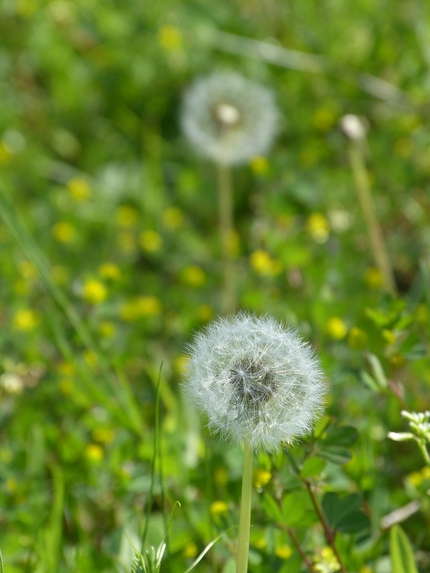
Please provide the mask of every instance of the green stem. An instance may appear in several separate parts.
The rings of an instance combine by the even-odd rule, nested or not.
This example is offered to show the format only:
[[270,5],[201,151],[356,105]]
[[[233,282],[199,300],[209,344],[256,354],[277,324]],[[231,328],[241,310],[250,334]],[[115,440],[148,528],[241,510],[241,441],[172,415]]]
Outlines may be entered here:
[[222,298],[221,305],[223,314],[230,314],[234,312],[235,307],[234,271],[233,267],[231,243],[233,228],[233,200],[231,170],[227,165],[218,164],[218,190],[219,212],[219,229],[222,247]]
[[420,439],[416,439],[417,442],[421,452],[424,458],[425,462],[427,466],[430,466],[430,459],[426,446]]
[[349,151],[349,157],[354,177],[360,204],[367,227],[370,240],[371,247],[375,261],[383,277],[385,289],[395,298],[397,293],[392,269],[383,236],[375,211],[374,204],[372,199],[367,171],[363,154],[362,142],[352,142]]
[[253,450],[251,445],[245,442],[244,447],[244,466],[242,484],[242,490],[240,515],[238,541],[238,545],[236,563],[236,573],[246,573],[248,568],[248,560],[250,533],[251,502],[252,494],[252,481],[253,459]]

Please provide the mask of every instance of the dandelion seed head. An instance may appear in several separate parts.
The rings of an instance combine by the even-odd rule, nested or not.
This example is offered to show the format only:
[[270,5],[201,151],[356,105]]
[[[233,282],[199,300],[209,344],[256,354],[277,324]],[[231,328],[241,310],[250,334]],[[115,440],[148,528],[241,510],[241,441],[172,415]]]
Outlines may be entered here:
[[235,442],[247,441],[256,449],[271,451],[278,449],[282,443],[290,444],[297,437],[303,436],[310,431],[315,420],[322,413],[325,385],[319,361],[310,346],[299,338],[296,332],[285,327],[270,317],[259,317],[243,312],[231,317],[217,319],[196,336],[190,347],[190,358],[186,367],[187,381],[184,387],[185,393],[195,405],[205,413],[210,430]]
[[186,91],[183,101],[181,120],[183,131],[199,153],[223,164],[236,164],[245,162],[257,155],[264,155],[270,147],[276,132],[279,115],[271,91],[256,84],[233,72],[218,72],[209,76],[198,79]]

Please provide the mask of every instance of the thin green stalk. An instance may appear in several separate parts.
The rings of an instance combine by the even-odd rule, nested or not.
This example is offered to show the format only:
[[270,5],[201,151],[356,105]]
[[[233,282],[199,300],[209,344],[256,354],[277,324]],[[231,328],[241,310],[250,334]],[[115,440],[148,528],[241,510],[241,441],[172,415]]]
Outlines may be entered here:
[[242,484],[242,490],[240,515],[238,541],[238,545],[236,563],[236,573],[246,573],[248,568],[248,557],[249,551],[250,529],[251,506],[252,490],[253,453],[252,446],[245,442],[244,447],[244,466]]
[[233,230],[233,205],[232,182],[231,171],[229,167],[220,163],[218,166],[218,189],[219,211],[219,229],[222,247],[222,295],[221,306],[223,314],[230,314],[234,312],[236,304],[235,297],[234,272],[232,256],[231,242]]
[[423,456],[425,462],[427,466],[430,466],[430,459],[425,443],[424,443],[419,439],[415,440],[417,441],[418,445]]
[[397,294],[395,282],[391,265],[381,229],[376,214],[370,188],[361,141],[356,142],[352,141],[350,146],[349,153],[349,157],[355,181],[359,201],[367,227],[371,247],[376,264],[382,274],[385,289],[395,298]]

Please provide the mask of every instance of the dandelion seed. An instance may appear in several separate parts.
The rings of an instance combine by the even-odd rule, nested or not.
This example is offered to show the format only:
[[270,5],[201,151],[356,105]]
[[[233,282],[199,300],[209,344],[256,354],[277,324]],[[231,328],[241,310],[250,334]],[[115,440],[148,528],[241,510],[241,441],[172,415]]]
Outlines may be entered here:
[[241,312],[228,319],[221,318],[210,324],[206,331],[198,335],[191,346],[190,359],[187,365],[188,381],[184,388],[187,395],[207,416],[209,428],[223,437],[238,442],[248,442],[253,448],[271,451],[278,449],[282,443],[289,444],[296,438],[309,432],[316,417],[320,414],[325,387],[319,362],[309,345],[303,342],[293,330],[287,329],[270,317],[258,318],[251,314]]
[[222,164],[229,165],[243,163],[255,156],[264,155],[270,147],[277,130],[278,112],[271,92],[233,72],[219,72],[199,79],[189,88],[184,97],[181,120],[184,133],[199,152]]

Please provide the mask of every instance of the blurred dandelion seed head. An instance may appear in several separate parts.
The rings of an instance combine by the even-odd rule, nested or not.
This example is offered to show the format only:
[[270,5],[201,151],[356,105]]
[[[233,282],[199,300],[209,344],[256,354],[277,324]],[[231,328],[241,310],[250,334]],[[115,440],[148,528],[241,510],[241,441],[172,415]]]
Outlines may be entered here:
[[350,139],[354,141],[359,141],[364,139],[366,135],[367,130],[365,125],[363,121],[357,116],[352,114],[347,114],[341,118],[340,122],[340,126],[345,135]]
[[302,341],[294,331],[286,328],[270,317],[259,317],[243,312],[231,317],[218,319],[209,325],[206,330],[196,336],[190,348],[190,359],[186,366],[187,383],[183,386],[186,394],[207,415],[209,428],[223,437],[238,442],[247,441],[255,448],[270,451],[278,449],[282,443],[288,444],[311,430],[314,421],[322,411],[325,386],[319,361],[308,344]]
[[269,150],[277,130],[278,112],[271,91],[256,84],[233,72],[217,72],[209,76],[198,79],[192,84],[185,94],[183,101],[181,120],[183,131],[198,152],[222,164],[237,164],[249,161],[252,157],[263,155]]

